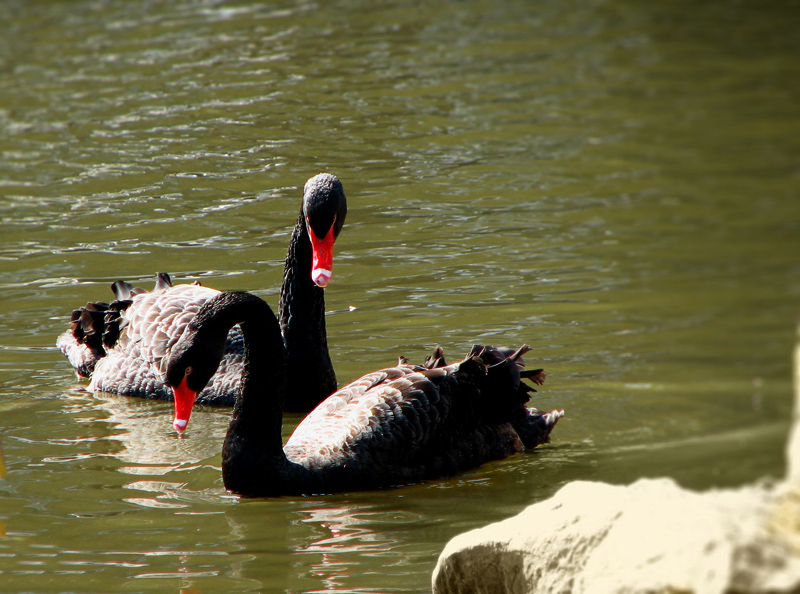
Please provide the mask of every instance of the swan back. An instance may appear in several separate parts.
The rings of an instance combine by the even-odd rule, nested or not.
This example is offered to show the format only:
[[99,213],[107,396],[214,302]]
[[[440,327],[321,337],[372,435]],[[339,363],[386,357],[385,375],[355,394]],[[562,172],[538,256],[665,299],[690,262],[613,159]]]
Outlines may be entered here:
[[512,357],[515,351],[476,346],[464,360],[447,366],[440,348],[422,365],[403,364],[368,374],[333,394],[302,421],[284,446],[287,459],[324,477],[325,490],[343,490],[392,486],[456,473],[546,442],[553,427],[561,415],[556,411],[543,422],[535,421],[544,428],[535,438],[523,440],[512,422],[526,416],[525,404],[532,389],[521,382],[522,363]]

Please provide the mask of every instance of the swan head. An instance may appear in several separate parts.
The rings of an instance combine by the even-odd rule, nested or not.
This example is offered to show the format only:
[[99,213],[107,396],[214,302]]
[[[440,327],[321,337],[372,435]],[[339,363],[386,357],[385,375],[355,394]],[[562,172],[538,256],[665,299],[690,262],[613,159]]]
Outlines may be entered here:
[[208,383],[218,367],[223,355],[224,337],[215,336],[224,331],[208,324],[203,327],[204,310],[201,309],[189,325],[181,338],[173,348],[166,366],[166,382],[171,388],[174,396],[175,412],[173,427],[179,434],[183,433],[188,425],[195,399]]
[[304,186],[303,211],[309,236],[312,246],[312,281],[319,286],[325,288],[332,278],[333,250],[334,244],[344,224],[347,212],[346,197],[341,183],[337,177],[327,173],[321,173],[309,179]]

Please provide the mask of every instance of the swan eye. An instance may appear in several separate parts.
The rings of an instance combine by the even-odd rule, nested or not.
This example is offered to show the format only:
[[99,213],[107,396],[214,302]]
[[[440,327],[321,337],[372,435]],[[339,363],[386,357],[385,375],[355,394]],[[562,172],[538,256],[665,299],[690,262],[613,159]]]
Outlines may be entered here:
[[193,369],[191,366],[187,366],[184,373],[185,376],[189,376],[193,371]]

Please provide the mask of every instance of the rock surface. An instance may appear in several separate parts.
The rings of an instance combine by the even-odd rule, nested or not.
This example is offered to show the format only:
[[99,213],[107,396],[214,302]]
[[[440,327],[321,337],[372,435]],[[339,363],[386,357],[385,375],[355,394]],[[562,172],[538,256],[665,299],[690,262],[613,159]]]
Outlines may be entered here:
[[795,412],[787,450],[789,463],[786,480],[781,483],[699,493],[683,489],[669,479],[641,480],[629,486],[614,486],[603,483],[579,481],[568,484],[547,501],[534,504],[515,517],[455,537],[445,546],[432,576],[434,594],[553,593],[688,593],[699,594],[800,593],[800,345],[795,354]]

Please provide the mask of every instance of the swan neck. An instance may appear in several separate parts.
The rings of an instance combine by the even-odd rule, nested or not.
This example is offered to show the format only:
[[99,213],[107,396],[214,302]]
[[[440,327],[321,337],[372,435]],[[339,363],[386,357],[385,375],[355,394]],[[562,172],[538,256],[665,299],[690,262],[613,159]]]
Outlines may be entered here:
[[292,235],[285,265],[279,308],[279,319],[286,352],[287,372],[287,393],[291,394],[291,399],[286,403],[290,410],[309,411],[336,389],[336,379],[328,349],[325,316],[324,290],[311,280],[312,260],[312,248],[304,215],[301,210]]
[[277,321],[269,306],[260,299],[242,292],[237,299],[227,307],[223,315],[227,329],[238,323],[242,330],[245,347],[242,381],[237,395],[223,452],[223,459],[227,453],[235,454],[238,449],[235,444],[247,443],[261,451],[282,455],[281,437],[282,409],[286,394],[286,375],[283,345]]
[[279,315],[281,330],[285,332],[285,327],[295,322],[294,318],[303,311],[300,306],[312,305],[316,308],[324,311],[324,290],[316,285],[311,278],[312,262],[312,247],[303,212],[301,211],[292,234],[285,264],[279,309]]

